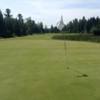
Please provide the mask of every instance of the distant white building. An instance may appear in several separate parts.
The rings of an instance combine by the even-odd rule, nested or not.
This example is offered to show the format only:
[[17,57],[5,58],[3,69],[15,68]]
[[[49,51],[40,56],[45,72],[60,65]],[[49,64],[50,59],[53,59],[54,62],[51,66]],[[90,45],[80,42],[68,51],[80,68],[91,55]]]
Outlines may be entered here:
[[65,24],[64,26],[63,16],[61,16],[61,20],[57,23],[57,27],[60,31],[64,28]]

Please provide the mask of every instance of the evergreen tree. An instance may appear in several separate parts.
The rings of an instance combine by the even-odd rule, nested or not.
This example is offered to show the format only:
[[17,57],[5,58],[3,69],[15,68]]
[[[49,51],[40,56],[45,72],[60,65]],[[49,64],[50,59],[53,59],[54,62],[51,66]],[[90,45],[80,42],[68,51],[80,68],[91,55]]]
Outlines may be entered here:
[[92,17],[89,19],[87,21],[85,17],[84,17],[78,21],[78,19],[73,19],[75,20],[71,21],[66,25],[65,26],[63,30],[66,32],[75,33],[87,33],[85,32],[90,33],[91,33],[91,30],[95,27],[96,27],[100,26],[100,18],[99,17],[95,18],[96,17]]
[[4,27],[5,29],[4,25],[4,21],[2,11],[0,9],[0,36],[3,37],[4,35],[4,29],[5,31]]
[[17,19],[17,24],[16,24],[18,28],[17,31],[16,35],[19,36],[21,36],[26,35],[26,31],[25,27],[26,29],[24,22],[24,20],[22,14],[18,14]]
[[43,24],[41,21],[38,25],[39,31],[41,33],[45,32],[44,31]]
[[5,27],[6,33],[5,31],[4,37],[12,37],[14,35],[13,32],[13,19],[11,14],[11,10],[10,9],[6,9],[6,11],[4,15],[5,15],[5,20],[4,18],[5,22]]
[[36,31],[36,27],[37,27],[34,20],[30,19],[32,18],[30,17],[26,19],[26,24],[27,30],[27,34],[31,34],[31,35],[35,33]]

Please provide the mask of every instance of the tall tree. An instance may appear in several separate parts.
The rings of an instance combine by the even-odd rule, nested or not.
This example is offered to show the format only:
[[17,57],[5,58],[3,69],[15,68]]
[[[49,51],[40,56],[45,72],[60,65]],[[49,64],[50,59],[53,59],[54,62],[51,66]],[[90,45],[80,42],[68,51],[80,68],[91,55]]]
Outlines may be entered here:
[[12,37],[14,35],[13,32],[13,19],[11,14],[11,10],[10,9],[6,9],[4,16],[5,14],[5,29],[6,27],[5,37]]
[[18,14],[17,19],[17,25],[18,29],[17,30],[17,34],[15,35],[20,36],[26,35],[26,31],[24,21],[22,14]]
[[73,20],[73,26],[72,24],[73,28],[73,32],[78,33],[79,31],[79,23],[77,18]]
[[1,35],[3,38],[4,33],[4,29],[5,31],[4,26],[4,21],[2,11],[0,9],[0,37]]
[[35,21],[30,18],[32,17],[30,17],[26,19],[27,32],[27,34],[31,34],[31,35],[35,33],[35,28],[36,26]]
[[43,25],[43,23],[41,22],[39,23],[38,24],[39,32],[42,33],[44,32]]
[[12,17],[11,12],[11,11],[8,7],[5,12],[7,13],[3,14],[6,16],[4,17],[11,18]]

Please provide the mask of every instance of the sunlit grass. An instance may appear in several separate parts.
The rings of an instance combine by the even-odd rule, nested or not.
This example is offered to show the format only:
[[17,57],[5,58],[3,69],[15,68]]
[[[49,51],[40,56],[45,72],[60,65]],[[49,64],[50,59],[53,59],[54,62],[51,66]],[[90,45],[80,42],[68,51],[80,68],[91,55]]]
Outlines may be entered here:
[[[51,39],[52,35],[34,35],[32,36],[22,37],[3,40],[0,40],[0,100],[99,100],[100,98],[100,87],[99,89],[100,81],[100,44],[97,43],[79,42],[66,41],[67,49],[67,55],[65,59],[64,45],[64,41],[62,40],[53,40]],[[80,75],[81,74],[76,72],[76,70],[86,74],[89,76],[87,77],[76,77]],[[66,68],[69,67],[69,69]]]

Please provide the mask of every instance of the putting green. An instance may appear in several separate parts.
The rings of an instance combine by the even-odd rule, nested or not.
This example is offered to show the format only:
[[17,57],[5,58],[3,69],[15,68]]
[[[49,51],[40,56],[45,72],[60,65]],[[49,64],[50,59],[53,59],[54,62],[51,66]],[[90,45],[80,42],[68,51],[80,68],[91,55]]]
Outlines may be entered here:
[[[100,44],[98,43],[82,42],[66,41],[67,47],[67,55],[66,60],[65,62],[64,41],[62,40],[53,40],[51,39],[52,35],[40,35],[36,36],[32,36],[17,38],[2,40],[0,40],[0,100],[100,100]],[[89,76],[87,77],[76,77],[79,76],[81,75],[74,70],[76,70]],[[69,67],[69,69],[66,68]]]

